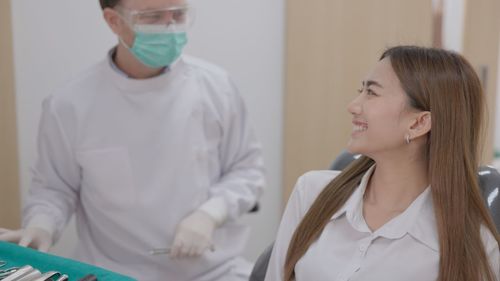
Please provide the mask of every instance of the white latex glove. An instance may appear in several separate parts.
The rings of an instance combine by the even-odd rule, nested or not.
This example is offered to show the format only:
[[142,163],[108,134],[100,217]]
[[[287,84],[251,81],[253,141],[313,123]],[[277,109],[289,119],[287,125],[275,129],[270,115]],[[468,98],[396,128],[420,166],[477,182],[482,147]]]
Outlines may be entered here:
[[33,248],[42,252],[47,252],[52,245],[52,235],[47,231],[41,228],[37,227],[27,227],[27,228],[15,230],[12,230],[0,228],[0,240],[9,242],[18,243],[20,246]]
[[204,211],[197,210],[181,221],[177,227],[176,233],[170,253],[170,257],[173,258],[196,257],[201,255],[208,249],[214,250],[212,242],[212,238],[213,232],[217,225],[216,220]]

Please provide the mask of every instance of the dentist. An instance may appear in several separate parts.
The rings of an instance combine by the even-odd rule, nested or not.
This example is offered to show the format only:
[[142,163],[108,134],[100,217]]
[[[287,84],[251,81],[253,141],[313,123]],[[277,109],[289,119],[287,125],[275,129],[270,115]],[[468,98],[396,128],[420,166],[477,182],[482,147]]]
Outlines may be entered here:
[[[71,216],[76,215],[78,242],[74,258],[146,281],[169,280],[183,281],[248,280],[244,261],[239,258],[248,235],[246,227],[238,223],[238,218],[254,207],[264,187],[264,177],[261,147],[254,135],[243,100],[225,71],[209,63],[181,54],[188,38],[186,32],[191,23],[190,8],[184,0],[100,0],[104,19],[119,40],[118,45],[110,50],[106,58],[77,77],[44,101],[38,139],[38,159],[35,165],[31,188],[23,210],[23,228],[18,230],[0,230],[0,239],[46,251],[60,236]],[[147,251],[158,247],[171,249],[169,255],[153,256]]]

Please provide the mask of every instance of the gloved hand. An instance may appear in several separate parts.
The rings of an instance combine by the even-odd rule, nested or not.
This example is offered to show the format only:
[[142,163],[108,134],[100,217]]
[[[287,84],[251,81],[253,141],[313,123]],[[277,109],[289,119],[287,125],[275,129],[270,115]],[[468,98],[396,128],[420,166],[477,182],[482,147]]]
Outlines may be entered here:
[[52,245],[52,235],[47,231],[41,228],[37,227],[29,227],[16,230],[12,230],[0,228],[0,240],[9,242],[18,243],[20,246],[33,248],[42,252],[47,252]]
[[173,244],[171,248],[170,254],[170,258],[196,257],[201,255],[208,249],[214,250],[212,242],[212,238],[213,232],[217,225],[217,221],[204,211],[197,210],[181,221],[177,227],[176,233]]

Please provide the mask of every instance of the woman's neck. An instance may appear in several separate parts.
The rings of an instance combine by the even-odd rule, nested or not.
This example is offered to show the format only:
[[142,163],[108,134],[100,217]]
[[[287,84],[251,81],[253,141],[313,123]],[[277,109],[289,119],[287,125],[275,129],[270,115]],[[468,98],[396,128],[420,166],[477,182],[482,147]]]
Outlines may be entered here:
[[402,212],[424,191],[429,184],[427,166],[427,162],[423,160],[415,160],[406,162],[390,161],[378,161],[374,171],[368,184],[365,193],[365,202],[371,205],[380,207],[389,212]]

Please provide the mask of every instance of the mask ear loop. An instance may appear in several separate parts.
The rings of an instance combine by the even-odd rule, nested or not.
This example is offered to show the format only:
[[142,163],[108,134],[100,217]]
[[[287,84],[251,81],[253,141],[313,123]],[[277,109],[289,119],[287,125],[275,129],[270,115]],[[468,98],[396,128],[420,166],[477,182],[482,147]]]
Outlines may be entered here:
[[[117,10],[116,11],[120,18],[125,24],[126,25],[131,29],[131,31],[135,33],[133,26],[131,24],[127,18],[123,15],[121,11]],[[118,36],[119,40],[119,41],[123,46],[129,50],[130,50],[132,46],[130,46],[127,44],[125,42],[122,37]],[[120,8],[120,6],[116,6],[118,7],[119,10]]]
[[119,41],[123,46],[129,50],[132,48],[128,46],[128,43],[127,45],[121,37],[119,37]]

